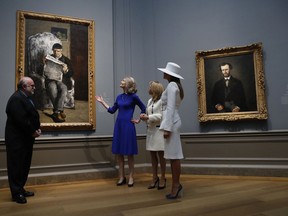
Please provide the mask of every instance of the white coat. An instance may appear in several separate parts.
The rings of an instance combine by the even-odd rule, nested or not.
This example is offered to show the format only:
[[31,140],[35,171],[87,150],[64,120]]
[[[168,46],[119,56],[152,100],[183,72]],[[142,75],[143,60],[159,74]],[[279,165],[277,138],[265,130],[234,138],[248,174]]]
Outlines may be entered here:
[[179,128],[180,130],[181,124],[181,119],[178,112],[179,107],[181,103],[180,91],[176,83],[174,82],[170,82],[164,92],[163,92],[161,97],[163,114],[162,121],[160,126],[160,130],[164,130],[172,132],[171,133],[170,137],[167,139],[165,139],[164,154],[164,158],[169,159],[183,159],[183,155],[181,142]]
[[154,102],[153,102],[152,98],[149,100],[147,104],[146,113],[147,114],[149,118],[147,121],[147,127],[146,146],[146,150],[151,151],[164,151],[164,142],[163,131],[160,131],[159,129],[162,118],[162,103],[160,99],[158,101]]

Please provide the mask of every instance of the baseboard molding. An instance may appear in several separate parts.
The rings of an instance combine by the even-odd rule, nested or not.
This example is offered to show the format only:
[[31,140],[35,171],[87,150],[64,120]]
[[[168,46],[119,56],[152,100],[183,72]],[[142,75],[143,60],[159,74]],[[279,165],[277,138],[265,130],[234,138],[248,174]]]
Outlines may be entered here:
[[[194,165],[182,163],[182,174],[194,175],[213,176],[228,176],[243,177],[247,176],[260,177],[282,177],[280,178],[288,177],[288,171],[287,167],[260,166],[245,166],[241,165],[237,166],[217,165]],[[109,168],[102,168],[82,170],[78,170],[59,172],[50,172],[44,173],[30,174],[26,185],[40,185],[57,183],[81,181],[98,179],[113,178],[117,178],[118,170],[117,172],[118,167],[111,167]],[[152,173],[151,164],[147,163],[142,164],[135,164],[135,175],[139,174]],[[7,175],[2,177],[0,177],[0,188],[5,188],[9,187]],[[166,171],[168,175],[171,174],[170,169],[170,165],[168,161]],[[126,164],[125,169],[128,174],[128,168]]]
[[[185,158],[182,161],[182,173],[192,175],[243,176],[288,177],[288,131],[280,131],[278,132],[253,132],[247,133],[181,134],[182,145]],[[86,180],[101,178],[117,178],[117,169],[115,157],[111,152],[112,136],[99,136],[95,137],[49,137],[38,139],[34,146],[33,160],[27,185],[45,184]],[[139,149],[139,153],[135,158],[135,174],[147,173],[151,173],[150,155],[145,148],[145,135],[137,135]],[[4,140],[0,140],[0,188],[8,187],[6,164],[6,154]],[[167,160],[167,174],[170,174],[170,164]]]

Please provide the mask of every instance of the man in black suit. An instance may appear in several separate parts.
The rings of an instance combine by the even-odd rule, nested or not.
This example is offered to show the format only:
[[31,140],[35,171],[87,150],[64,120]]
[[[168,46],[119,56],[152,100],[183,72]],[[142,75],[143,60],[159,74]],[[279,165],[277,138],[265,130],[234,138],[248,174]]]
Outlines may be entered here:
[[5,130],[5,140],[7,156],[7,165],[9,185],[13,201],[23,204],[27,202],[26,197],[31,196],[35,196],[33,192],[26,191],[24,188],[28,177],[32,158],[33,146],[35,139],[41,135],[39,115],[30,96],[34,94],[35,86],[33,80],[29,77],[22,77],[17,86],[17,90],[9,99],[6,108],[7,120]]
[[212,105],[213,105],[216,112],[236,112],[245,111],[246,109],[246,102],[244,89],[241,81],[231,75],[232,65],[229,63],[223,63],[220,65],[220,69],[223,75],[223,78],[217,81],[214,86],[212,96]]

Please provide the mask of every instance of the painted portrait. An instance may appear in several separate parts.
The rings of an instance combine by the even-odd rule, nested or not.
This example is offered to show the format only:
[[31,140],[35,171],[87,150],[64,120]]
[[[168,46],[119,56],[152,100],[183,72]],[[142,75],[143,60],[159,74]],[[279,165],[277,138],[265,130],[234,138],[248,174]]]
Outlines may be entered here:
[[198,81],[197,83],[199,108],[198,115],[200,121],[222,120],[233,121],[244,119],[267,119],[267,112],[265,96],[264,75],[262,61],[262,44],[260,43],[241,47],[230,47],[216,50],[204,51],[196,51],[197,71]]
[[33,79],[36,88],[33,97],[34,104],[40,114],[41,126],[43,130],[95,130],[95,125],[94,80],[94,21],[54,15],[22,11],[17,11],[17,51],[16,82],[23,76],[28,76]]

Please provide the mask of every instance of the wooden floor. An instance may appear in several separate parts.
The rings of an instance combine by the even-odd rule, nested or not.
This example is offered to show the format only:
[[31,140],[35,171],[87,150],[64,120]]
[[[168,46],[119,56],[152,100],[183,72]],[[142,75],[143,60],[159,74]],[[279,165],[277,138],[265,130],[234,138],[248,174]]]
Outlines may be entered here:
[[[210,176],[204,176],[182,175],[181,177],[184,190],[183,198],[175,200],[166,200],[165,194],[169,192],[168,188],[161,190],[151,190],[145,189],[150,182],[150,174],[136,175],[134,187],[128,188],[127,185],[117,187],[115,184],[116,179],[104,179],[92,181],[77,182],[62,184],[55,184],[31,186],[25,188],[35,192],[35,196],[28,198],[28,204],[18,204],[11,202],[10,191],[6,188],[0,190],[0,216],[6,216],[76,216],[171,216],[266,216],[288,216],[288,178],[236,177]],[[171,182],[171,176],[167,176],[168,184]]]

